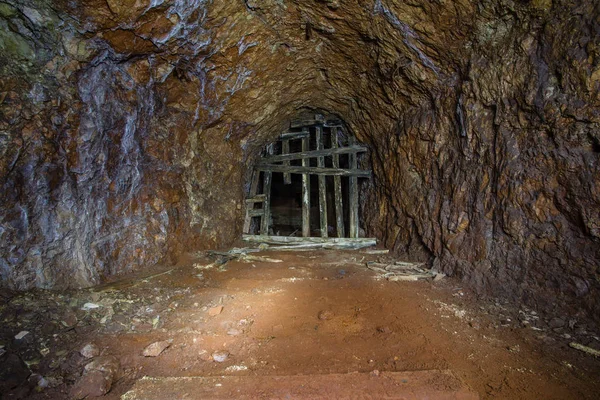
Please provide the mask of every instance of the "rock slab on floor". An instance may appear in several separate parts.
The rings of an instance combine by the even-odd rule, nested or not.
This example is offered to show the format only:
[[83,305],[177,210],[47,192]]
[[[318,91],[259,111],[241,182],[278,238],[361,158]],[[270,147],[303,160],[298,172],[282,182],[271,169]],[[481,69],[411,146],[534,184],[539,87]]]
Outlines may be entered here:
[[83,374],[74,386],[70,389],[70,397],[74,399],[80,399],[103,396],[110,391],[112,384],[116,379],[120,370],[120,363],[116,357],[112,356],[102,356],[87,364],[84,369]]
[[168,339],[170,340],[158,341],[160,342],[155,342],[149,345],[143,350],[142,355],[146,357],[155,357],[159,356],[162,352],[170,346],[173,341],[172,339]]

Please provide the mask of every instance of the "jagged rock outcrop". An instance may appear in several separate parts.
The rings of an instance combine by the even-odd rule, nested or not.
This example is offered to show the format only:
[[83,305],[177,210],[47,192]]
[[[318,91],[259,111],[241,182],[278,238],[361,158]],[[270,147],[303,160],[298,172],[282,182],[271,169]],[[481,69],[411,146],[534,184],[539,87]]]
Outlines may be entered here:
[[519,299],[546,309],[578,306],[583,314],[600,311],[600,164],[600,15],[596,1],[426,1],[265,1],[153,0],[52,2],[48,0],[21,0],[17,4],[0,2],[0,178],[2,207],[0,211],[0,274],[3,284],[14,288],[86,286],[100,282],[103,277],[137,269],[188,250],[226,245],[239,236],[246,176],[260,148],[274,138],[302,109],[321,110],[338,115],[370,150],[374,179],[363,192],[365,230],[396,252],[431,261],[436,268],[461,277],[479,291]]

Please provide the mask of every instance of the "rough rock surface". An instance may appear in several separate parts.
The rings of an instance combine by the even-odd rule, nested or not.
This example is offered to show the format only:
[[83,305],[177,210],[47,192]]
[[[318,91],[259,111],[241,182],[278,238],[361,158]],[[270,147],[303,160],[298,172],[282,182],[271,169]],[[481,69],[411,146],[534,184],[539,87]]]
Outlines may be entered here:
[[0,275],[3,285],[12,288],[90,286],[107,276],[128,272],[190,250],[226,245],[240,235],[244,186],[254,158],[301,110],[319,110],[338,115],[371,151],[369,160],[375,177],[362,193],[366,233],[377,236],[388,248],[418,260],[433,260],[433,266],[450,275],[458,275],[481,293],[507,296],[544,309],[577,307],[584,313],[600,316],[600,164],[600,14],[595,1],[551,0],[410,1],[372,0],[352,2],[321,0],[219,2],[207,0],[127,1],[83,0],[79,1],[21,0],[16,4],[0,2]]

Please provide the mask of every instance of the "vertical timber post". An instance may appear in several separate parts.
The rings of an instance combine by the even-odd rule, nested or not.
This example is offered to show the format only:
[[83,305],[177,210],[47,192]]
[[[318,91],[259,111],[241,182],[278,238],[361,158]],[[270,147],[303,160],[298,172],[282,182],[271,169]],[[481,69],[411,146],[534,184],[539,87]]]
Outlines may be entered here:
[[[319,197],[320,225],[321,237],[328,237],[327,226],[327,209],[326,186],[326,175],[318,175]],[[323,132],[322,127],[318,126],[314,129],[316,129],[316,140],[317,150],[323,150],[324,148]],[[324,156],[318,156],[317,159],[317,167],[324,168],[325,166],[325,161]]]
[[[343,215],[343,200],[342,195],[341,176],[336,175],[334,178],[334,193],[335,203],[336,223],[336,227],[337,237],[342,238],[345,236],[344,222]],[[339,146],[338,141],[338,127],[331,127],[331,147],[336,150]],[[333,162],[333,168],[337,169],[340,167],[338,154],[334,154],[332,162]]]
[[[269,235],[270,216],[270,203],[271,193],[272,171],[264,171],[263,191],[265,196],[265,199],[263,203],[263,213],[261,221],[261,230],[260,228],[261,235]],[[273,153],[273,144],[270,144],[267,148],[267,153],[272,156]]]
[[[359,209],[358,200],[358,176],[349,176],[349,220],[350,238],[358,238],[358,207]],[[356,171],[358,167],[357,162],[357,153],[349,153],[349,167],[351,171]],[[349,137],[349,145],[351,146],[355,145],[356,141],[355,136],[351,135]]]
[[[283,139],[282,142],[282,154],[288,154],[289,152],[289,139]],[[292,183],[291,178],[291,174],[289,173],[284,173],[283,176],[284,184],[288,185]],[[284,160],[283,165],[287,166],[291,165],[289,161],[285,161]]]
[[[310,237],[310,177],[308,173],[303,173],[302,176],[302,233],[303,237]],[[307,135],[302,138],[302,152],[306,152],[310,150],[310,137],[311,136]],[[307,157],[302,160],[302,167],[310,167],[310,161]],[[308,133],[308,128],[303,128],[303,132]]]

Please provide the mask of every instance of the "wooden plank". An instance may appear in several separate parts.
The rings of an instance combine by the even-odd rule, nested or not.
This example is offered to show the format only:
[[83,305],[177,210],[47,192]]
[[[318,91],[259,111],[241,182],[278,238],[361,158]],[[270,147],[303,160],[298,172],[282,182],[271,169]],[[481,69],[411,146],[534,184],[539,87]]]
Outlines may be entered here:
[[[335,203],[336,225],[336,230],[337,236],[341,238],[345,236],[345,232],[343,214],[343,200],[342,193],[341,176],[334,176],[334,199]],[[338,128],[333,127],[335,128],[331,128],[331,146],[334,150],[339,148],[338,137]],[[339,169],[340,166],[339,161],[339,154],[335,153],[332,158],[333,168]]]
[[310,127],[318,125],[322,125],[325,123],[325,119],[322,115],[316,114],[314,119],[298,119],[291,121],[290,127],[293,128],[299,128]]
[[[289,139],[286,139],[282,140],[282,155],[286,155],[289,154]],[[289,173],[284,173],[283,176],[284,184],[287,185],[291,184],[291,174]],[[290,161],[285,161],[284,160],[283,165],[288,166],[290,166]]]
[[341,244],[345,243],[350,244],[368,244],[373,247],[377,242],[376,238],[340,238],[330,237],[326,238],[320,237],[306,237],[284,236],[254,235],[243,235],[242,239],[249,242],[273,244],[297,244],[320,243],[336,243]]
[[280,135],[280,139],[285,140],[299,139],[310,136],[310,133],[307,131],[301,131],[299,132],[285,132]]
[[[303,237],[310,237],[310,177],[306,171],[302,175],[302,233]],[[310,147],[310,136],[309,135],[302,137],[302,151],[304,152],[309,151]],[[302,159],[302,168],[310,168],[309,159]],[[310,132],[306,127],[303,131]]]
[[[349,233],[351,238],[358,238],[359,225],[358,210],[359,212],[358,197],[358,180],[356,176],[350,176],[349,181],[349,227],[350,231]],[[358,168],[357,161],[357,156],[355,153],[349,155],[350,170],[355,170]],[[354,136],[350,134],[349,139],[349,144],[350,146],[354,145],[356,140]]]
[[[270,214],[270,199],[271,195],[272,171],[264,171],[263,189],[265,197],[263,204],[263,210],[264,212],[261,221],[261,234],[269,234]],[[272,144],[267,147],[267,153],[272,155],[273,151],[273,146]]]
[[[319,197],[320,226],[321,237],[327,237],[328,235],[327,229],[328,229],[327,207],[326,186],[326,175],[318,175]],[[316,138],[317,150],[323,150],[324,148],[323,132],[321,127],[316,127]],[[324,156],[317,157],[317,166],[320,168],[325,168],[325,161]]]
[[[320,167],[289,166],[266,164],[260,164],[255,166],[255,169],[259,171],[282,172],[288,172],[294,174],[308,174],[338,176],[351,176],[365,178],[371,177],[371,171],[367,170],[349,169],[322,168]],[[308,158],[302,161],[308,163]]]
[[258,164],[267,164],[271,163],[278,162],[293,160],[298,160],[306,158],[315,158],[321,156],[330,156],[338,154],[346,154],[366,152],[368,150],[367,147],[361,146],[352,146],[348,147],[342,147],[336,148],[307,151],[291,153],[287,154],[275,155],[261,159]]
[[260,194],[250,198],[249,198],[244,201],[248,204],[262,202],[264,201],[266,196],[264,194]]
[[[249,193],[249,198],[253,198],[257,196],[256,195],[258,189],[258,185],[260,180],[260,172],[255,170],[252,174],[252,178],[251,185]],[[254,201],[250,204],[246,203],[246,217],[244,223],[243,229],[243,233],[249,233],[250,228],[252,219],[248,212],[254,208]]]
[[264,214],[264,210],[262,209],[254,209],[248,211],[248,215],[251,217],[262,217]]

